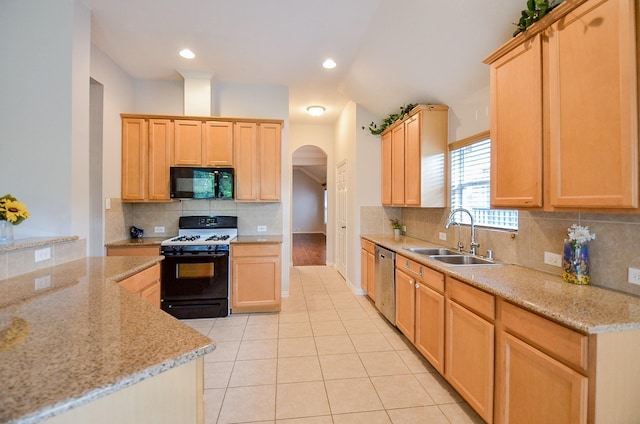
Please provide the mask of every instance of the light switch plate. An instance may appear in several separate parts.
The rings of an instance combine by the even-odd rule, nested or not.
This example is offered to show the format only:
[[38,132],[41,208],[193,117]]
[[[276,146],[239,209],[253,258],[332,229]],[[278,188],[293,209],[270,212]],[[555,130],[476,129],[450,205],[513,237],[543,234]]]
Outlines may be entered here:
[[639,285],[640,285],[640,269],[636,268],[629,267],[628,270],[628,282],[632,284]]
[[439,232],[439,239],[445,241],[446,241],[447,237],[446,233],[444,232]]
[[163,226],[155,226],[154,228],[154,232],[157,233],[165,233],[165,227]]

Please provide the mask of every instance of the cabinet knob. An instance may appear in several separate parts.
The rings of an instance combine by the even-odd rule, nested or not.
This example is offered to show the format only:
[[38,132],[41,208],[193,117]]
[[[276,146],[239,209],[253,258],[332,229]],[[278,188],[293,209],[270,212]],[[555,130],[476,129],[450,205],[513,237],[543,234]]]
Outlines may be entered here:
[[419,288],[419,284],[416,283],[415,286],[416,290],[417,289]]

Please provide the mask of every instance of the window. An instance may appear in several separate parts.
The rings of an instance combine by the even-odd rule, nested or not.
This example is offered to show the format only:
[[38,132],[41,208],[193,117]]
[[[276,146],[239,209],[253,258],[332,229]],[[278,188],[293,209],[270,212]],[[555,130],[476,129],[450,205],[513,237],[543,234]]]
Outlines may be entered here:
[[[490,209],[490,163],[491,141],[487,132],[452,144],[450,153],[451,161],[451,209],[462,207],[468,209],[473,213],[476,225],[511,230],[518,230],[518,210]],[[457,222],[470,224],[467,214],[456,214]]]

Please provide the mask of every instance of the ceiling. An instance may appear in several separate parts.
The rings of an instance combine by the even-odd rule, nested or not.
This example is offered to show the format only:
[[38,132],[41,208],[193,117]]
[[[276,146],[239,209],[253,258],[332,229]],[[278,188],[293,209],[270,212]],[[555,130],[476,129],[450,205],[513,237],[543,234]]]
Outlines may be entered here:
[[[423,102],[452,104],[488,85],[488,68],[481,60],[510,38],[516,21],[526,4],[525,0],[318,0],[83,0],[92,11],[92,42],[134,78],[160,80],[182,79],[176,69],[214,73],[213,83],[274,84],[290,87],[290,122],[310,124],[333,124],[348,101],[352,100],[381,118],[399,110],[400,105]],[[326,114],[316,119],[306,114],[305,107],[316,104],[326,106]],[[198,55],[191,61],[180,58],[177,52],[188,47]],[[320,64],[329,56],[339,64],[334,70],[324,70]]]

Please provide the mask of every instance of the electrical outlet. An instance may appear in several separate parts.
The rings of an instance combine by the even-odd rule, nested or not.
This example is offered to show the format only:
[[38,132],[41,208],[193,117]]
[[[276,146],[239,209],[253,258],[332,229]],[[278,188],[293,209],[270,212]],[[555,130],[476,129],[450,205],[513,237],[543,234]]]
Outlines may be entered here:
[[42,277],[37,278],[34,280],[35,284],[35,289],[36,291],[44,289],[49,288],[51,284],[51,275],[47,275]]
[[46,248],[35,250],[35,262],[39,262],[47,260],[51,258],[51,249],[50,247],[46,247]]
[[562,267],[562,257],[561,255],[549,252],[544,252],[544,263],[550,265],[558,267]]
[[165,227],[163,226],[155,226],[154,228],[154,232],[157,233],[165,233]]
[[106,198],[105,201],[105,208],[106,210],[110,210],[111,208],[111,200],[110,198]]
[[257,226],[257,231],[260,232],[266,232],[267,230],[267,226],[263,225],[259,225],[261,226]]
[[640,269],[636,268],[629,267],[628,270],[628,282],[632,284],[639,285],[640,285]]
[[447,237],[446,233],[444,232],[439,232],[439,240],[441,240],[446,241]]

